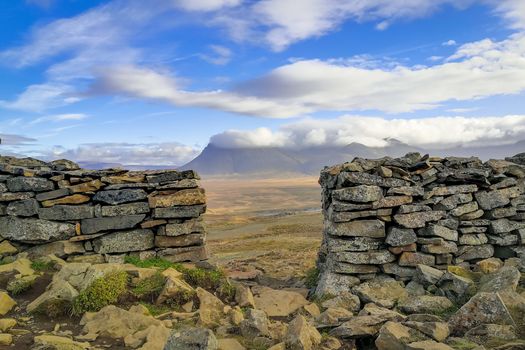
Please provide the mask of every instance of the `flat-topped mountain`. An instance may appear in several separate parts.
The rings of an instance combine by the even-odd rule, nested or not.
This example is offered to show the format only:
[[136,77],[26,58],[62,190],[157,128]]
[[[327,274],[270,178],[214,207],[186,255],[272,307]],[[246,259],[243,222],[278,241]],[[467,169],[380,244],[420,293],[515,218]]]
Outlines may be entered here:
[[386,147],[371,147],[356,142],[343,146],[323,146],[295,149],[276,147],[257,147],[229,148],[217,146],[211,143],[192,161],[181,167],[181,169],[193,169],[203,175],[249,174],[264,175],[302,174],[317,175],[324,166],[328,166],[349,161],[356,157],[373,159],[387,156],[392,157],[399,157],[409,152],[427,153],[442,156],[476,156],[484,160],[492,158],[501,159],[525,151],[525,141],[507,145],[470,147],[451,147],[439,149],[425,149],[409,145],[394,139],[388,139]]

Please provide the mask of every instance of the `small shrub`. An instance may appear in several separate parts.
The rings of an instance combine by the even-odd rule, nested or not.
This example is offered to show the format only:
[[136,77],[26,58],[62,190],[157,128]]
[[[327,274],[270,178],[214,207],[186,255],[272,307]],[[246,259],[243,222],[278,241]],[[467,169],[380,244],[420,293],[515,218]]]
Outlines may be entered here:
[[317,286],[318,281],[320,272],[319,269],[318,269],[314,267],[314,268],[309,269],[306,273],[305,280],[305,284],[307,288],[311,289]]
[[166,279],[159,271],[153,275],[138,282],[135,287],[132,288],[132,294],[136,297],[140,299],[147,299],[152,300],[156,298],[160,293],[165,285]]
[[183,277],[185,281],[194,287],[200,287],[207,290],[218,290],[223,282],[226,278],[223,272],[219,270],[207,270],[199,268],[189,269],[183,268]]
[[149,313],[153,316],[157,316],[171,311],[171,310],[168,306],[164,305],[159,305],[148,303],[141,303],[141,305],[142,305],[148,309]]
[[11,294],[15,295],[19,295],[30,289],[34,284],[36,281],[36,276],[24,276],[26,277],[16,278],[12,280],[8,283],[6,288]]
[[49,272],[54,270],[55,263],[52,261],[35,261],[31,263],[31,268],[36,271],[41,272]]
[[195,301],[196,297],[196,293],[193,291],[182,290],[172,295],[167,301],[166,299],[166,304],[175,309],[180,309],[181,306],[191,301]]
[[53,318],[59,316],[70,315],[72,312],[72,306],[69,301],[65,300],[56,299],[55,301],[49,302],[44,306],[40,307],[36,312]]
[[78,295],[73,302],[73,306],[72,311],[74,315],[80,315],[88,311],[95,312],[108,305],[116,303],[120,297],[124,295],[127,291],[128,279],[128,274],[124,271],[117,271],[115,272],[109,272],[104,276],[95,280],[92,284]]

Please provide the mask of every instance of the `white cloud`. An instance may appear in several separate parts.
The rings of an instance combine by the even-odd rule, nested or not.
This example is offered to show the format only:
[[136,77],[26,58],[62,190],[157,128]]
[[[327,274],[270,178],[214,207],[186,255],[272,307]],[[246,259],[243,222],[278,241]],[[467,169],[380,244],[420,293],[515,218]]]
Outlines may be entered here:
[[457,44],[458,43],[454,40],[449,40],[447,41],[442,43],[442,46],[456,46]]
[[56,147],[46,153],[46,157],[56,159],[65,158],[80,162],[114,163],[118,163],[126,165],[151,165],[180,166],[186,163],[198,155],[199,151],[192,147],[173,142],[173,143],[140,143],[135,144],[129,143],[99,143],[83,144],[74,149],[66,149],[62,147]]
[[30,122],[29,125],[40,124],[38,123],[47,122],[54,122],[75,121],[83,120],[89,117],[85,114],[79,113],[70,113],[68,114],[62,114],[39,117]]
[[510,22],[512,28],[521,30],[525,29],[525,1],[521,0],[488,0],[496,7],[496,11],[506,19]]
[[11,146],[14,145],[25,145],[30,144],[36,141],[36,139],[24,136],[23,135],[9,134],[0,133],[1,145],[7,145]]
[[399,113],[433,109],[448,101],[464,101],[505,94],[517,94],[525,90],[525,34],[517,34],[502,42],[494,42],[488,39],[461,46],[446,62],[428,67],[396,65],[391,68],[377,68],[377,61],[369,65],[363,64],[361,56],[358,60],[310,60],[296,61],[276,69],[261,78],[242,83],[232,91],[184,91],[177,80],[165,72],[135,67],[122,67],[104,72],[103,86],[107,92],[128,94],[137,97],[162,100],[178,106],[204,107],[242,114],[273,118],[293,117],[320,111],[342,111],[375,110],[391,113]]
[[20,94],[12,101],[4,101],[0,100],[0,107],[21,110],[39,112],[51,108],[63,106],[72,103],[77,102],[80,98],[73,96],[74,89],[71,85],[55,82],[52,83],[49,83],[30,85],[25,91]]
[[334,119],[323,120],[315,119],[307,119],[286,125],[275,131],[264,128],[246,131],[234,130],[226,131],[211,138],[210,142],[215,145],[227,148],[250,147],[272,147],[303,148],[314,146],[343,146],[355,142],[372,147],[382,147],[387,145],[387,138],[393,138],[412,146],[436,149],[440,149],[458,146],[484,146],[510,144],[520,141],[525,140],[525,115],[510,115],[502,117],[479,117],[475,118],[459,117],[438,117],[415,119],[388,119],[376,117],[344,116]]
[[163,101],[179,106],[201,107],[215,109],[241,114],[277,118],[283,118],[304,113],[308,109],[292,104],[284,105],[269,99],[262,99],[219,90],[213,91],[201,91],[195,92],[182,90],[178,81],[167,73],[162,74],[153,70],[136,67],[119,67],[105,72],[98,87],[98,92],[126,93],[132,96]]
[[217,45],[210,45],[209,48],[213,55],[207,54],[202,54],[201,57],[206,61],[213,64],[218,65],[224,65],[230,62],[234,53],[228,48],[223,46]]
[[216,11],[223,8],[239,6],[242,2],[242,0],[175,0],[175,4],[181,8],[187,11],[204,11],[202,12]]

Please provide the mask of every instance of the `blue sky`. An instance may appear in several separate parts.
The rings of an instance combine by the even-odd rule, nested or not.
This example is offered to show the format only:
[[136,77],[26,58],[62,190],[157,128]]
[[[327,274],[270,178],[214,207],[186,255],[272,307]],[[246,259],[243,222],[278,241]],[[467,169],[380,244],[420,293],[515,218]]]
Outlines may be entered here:
[[459,145],[502,144],[525,140],[525,2],[521,0],[289,0],[124,0],[102,1],[61,0],[0,0],[0,135],[3,139],[1,153],[49,158],[67,157],[79,161],[96,161],[141,164],[181,165],[191,159],[210,141],[222,147],[282,146],[296,148],[361,142],[370,146],[381,146],[389,136],[416,146],[446,147]]

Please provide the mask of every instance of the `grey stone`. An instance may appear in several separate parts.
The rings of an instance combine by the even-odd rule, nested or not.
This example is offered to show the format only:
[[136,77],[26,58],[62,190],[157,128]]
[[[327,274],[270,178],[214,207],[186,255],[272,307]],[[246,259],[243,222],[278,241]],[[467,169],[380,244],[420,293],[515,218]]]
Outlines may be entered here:
[[382,189],[378,186],[361,185],[357,186],[340,189],[333,191],[332,194],[333,198],[340,201],[346,201],[362,203],[373,202],[378,200],[383,197],[383,193]]
[[29,199],[35,196],[33,192],[22,192],[14,193],[10,192],[6,192],[4,193],[0,193],[0,202],[5,202]]
[[364,210],[371,209],[372,206],[371,203],[367,204],[357,204],[338,201],[337,200],[333,200],[331,204],[332,209],[337,212],[342,212],[360,210]]
[[71,192],[69,188],[61,188],[59,189],[47,192],[40,193],[36,195],[36,199],[39,201],[43,201],[55,199],[67,196],[71,194]]
[[26,200],[18,201],[9,203],[6,211],[8,215],[26,217],[30,217],[36,215],[39,207],[38,202],[34,199],[28,199]]
[[389,196],[381,199],[373,203],[372,207],[375,209],[380,208],[388,208],[397,207],[406,204],[412,203],[412,199],[413,200],[411,196]]
[[408,294],[404,288],[403,284],[391,278],[378,278],[373,280],[366,282],[352,288],[352,292],[359,297],[363,304],[371,302],[383,307],[391,308],[400,300],[407,297]]
[[432,314],[441,313],[449,310],[453,308],[453,303],[447,298],[442,296],[424,295],[422,296],[415,296],[401,300],[397,307],[403,312],[410,314]]
[[0,193],[7,192],[8,190],[7,186],[3,183],[0,183]]
[[344,187],[357,184],[358,185],[371,185],[383,187],[399,187],[410,186],[409,182],[401,179],[393,178],[383,178],[377,175],[360,172],[343,172],[338,175],[338,186]]
[[431,196],[445,196],[458,194],[465,193],[469,193],[476,192],[479,188],[475,185],[456,185],[458,186],[436,187],[428,194]]
[[123,189],[121,190],[115,190],[103,191],[97,192],[93,198],[94,201],[108,204],[113,205],[123,204],[123,203],[140,201],[146,199],[147,195],[145,191],[141,189]]
[[71,224],[60,223],[38,219],[25,219],[14,217],[0,217],[0,236],[6,239],[23,242],[32,243],[42,243],[52,241],[67,239],[75,235],[75,226]]
[[481,218],[484,214],[484,211],[480,209],[479,210],[472,212],[464,214],[459,218],[462,220],[473,220]]
[[518,245],[519,243],[519,238],[517,235],[513,234],[502,234],[500,235],[487,235],[489,244],[492,244],[500,246],[509,246]]
[[39,192],[50,191],[54,189],[54,184],[53,182],[43,178],[33,177],[15,177],[7,179],[6,184],[10,192],[24,192],[28,191],[35,192]]
[[196,246],[192,247],[187,247],[173,248],[159,249],[157,252],[158,257],[160,257],[172,262],[181,262],[190,261],[195,262],[208,259],[208,252],[205,246]]
[[150,209],[148,203],[144,202],[139,202],[135,203],[130,203],[113,206],[101,206],[101,215],[105,217],[125,216],[128,215],[144,214],[149,213]]
[[475,194],[476,199],[482,209],[486,210],[490,210],[498,207],[502,207],[510,203],[510,198],[506,194],[506,193],[500,190],[494,191],[480,191]]
[[450,210],[455,209],[458,205],[463,204],[470,203],[473,199],[473,197],[471,193],[459,193],[445,198],[436,204],[435,208],[433,209],[440,210]]
[[516,291],[521,278],[521,274],[519,270],[515,267],[511,266],[505,266],[500,269],[488,275],[484,275],[481,279],[479,289],[480,292],[495,292]]
[[390,216],[392,213],[392,209],[379,209],[377,210],[356,211],[350,212],[329,212],[328,217],[334,222],[338,223],[342,222],[346,222],[362,218],[373,217],[379,217]]
[[489,219],[497,219],[515,216],[517,214],[516,207],[504,207],[500,208],[496,208],[492,210],[485,213],[486,217]]
[[416,252],[403,252],[399,259],[399,266],[412,266],[414,267],[420,264],[432,266],[435,265],[435,256],[427,254]]
[[201,233],[205,231],[205,229],[202,220],[191,219],[179,224],[167,224],[165,228],[165,234],[168,236],[176,236],[189,234],[194,233]]
[[245,318],[240,324],[240,330],[243,337],[248,338],[253,338],[259,336],[265,336],[270,337],[270,322],[267,315],[264,311],[248,308],[246,312]]
[[173,330],[166,343],[164,346],[163,350],[218,350],[218,342],[215,336],[211,330],[203,328],[183,328],[181,329]]
[[393,226],[389,227],[385,242],[391,246],[404,246],[413,243],[417,241],[417,237],[413,229],[400,228]]
[[146,229],[135,229],[137,230],[125,231],[119,231],[99,237],[93,241],[93,246],[96,253],[104,254],[109,253],[123,253],[133,251],[141,251],[150,249],[154,247],[154,236],[153,231]]
[[375,265],[369,265],[371,264],[365,265],[353,264],[336,261],[329,263],[331,271],[336,273],[347,274],[364,274],[375,273],[379,272],[379,267]]
[[347,239],[339,239],[331,237],[326,242],[329,252],[342,252],[346,251],[355,252],[372,250],[376,250],[380,249],[383,245],[383,240],[379,239],[367,237],[354,237]]
[[400,195],[419,196],[423,196],[424,192],[424,191],[423,187],[419,186],[406,186],[402,187],[395,187],[388,189],[387,194],[390,195]]
[[455,253],[459,250],[457,246],[454,242],[446,241],[442,243],[444,244],[436,245],[424,245],[421,247],[421,251],[425,253],[436,254],[440,254]]
[[354,264],[366,264],[379,265],[384,264],[395,261],[396,259],[395,255],[394,255],[387,250],[382,250],[378,251],[358,252],[339,252],[334,254],[334,256],[337,261],[349,263]]
[[494,254],[494,247],[488,243],[483,245],[469,246],[460,246],[456,255],[458,259],[466,261],[471,260],[491,258]]
[[175,236],[161,236],[159,235],[155,236],[155,246],[161,248],[182,247],[200,245],[204,244],[205,240],[205,234],[196,233],[194,234],[190,234]]
[[450,214],[457,217],[460,217],[466,214],[472,213],[477,211],[479,207],[477,202],[471,202],[460,206],[450,211]]
[[86,251],[83,242],[57,241],[53,242],[34,246],[25,251],[24,253],[27,253],[29,258],[33,260],[38,258],[45,257],[52,254],[63,259],[69,255],[78,254],[84,254]]
[[417,212],[424,212],[433,210],[429,207],[429,206],[421,204],[411,204],[409,205],[401,205],[398,211],[398,214],[405,214]]
[[462,234],[469,234],[484,233],[486,232],[488,228],[486,227],[477,227],[473,226],[471,227],[463,227],[459,228],[459,232]]
[[360,220],[356,221],[340,223],[335,223],[327,222],[326,230],[330,235],[337,236],[360,237],[367,237],[378,238],[385,237],[385,225],[383,221],[377,220]]
[[465,234],[459,237],[459,244],[462,245],[482,245],[488,243],[488,239],[486,235],[482,233],[478,234]]
[[490,224],[490,220],[480,219],[481,220],[477,220],[467,221],[465,220],[461,221],[461,226],[468,227],[474,226],[476,227],[483,226],[487,226]]
[[155,208],[153,211],[153,217],[160,219],[167,219],[171,218],[175,219],[182,218],[196,218],[205,212],[207,206],[203,205],[194,205],[192,206],[181,206],[162,208]]
[[169,182],[177,181],[185,179],[201,179],[196,172],[192,170],[178,171],[173,170],[171,171],[161,171],[163,172],[158,174],[152,175],[148,175],[146,178],[149,183],[158,183],[163,184]]
[[81,229],[83,234],[91,234],[103,231],[112,230],[120,230],[134,227],[142,221],[143,221],[145,217],[144,213],[139,215],[133,215],[113,217],[93,218],[87,219],[83,219],[81,223]]
[[338,274],[331,272],[327,271],[322,273],[319,279],[316,289],[315,294],[319,296],[328,295],[339,295],[340,293],[347,292],[354,286],[360,284],[360,279],[354,276],[347,275],[343,274]]
[[400,225],[406,228],[417,228],[424,227],[427,222],[433,221],[437,221],[445,216],[445,211],[431,211],[429,212],[420,212],[405,214],[400,214],[394,215],[394,220]]
[[438,236],[450,241],[457,241],[458,239],[458,233],[456,230],[452,230],[446,227],[438,225],[431,225],[427,227],[418,231],[418,234],[424,236]]
[[514,325],[514,321],[511,316],[507,308],[498,293],[492,293],[482,292],[475,295],[452,316],[449,321],[449,325],[453,335],[462,335],[469,330],[479,325],[486,324]]
[[38,214],[41,219],[49,220],[62,221],[70,221],[93,218],[94,216],[94,206],[84,205],[71,206],[65,205],[58,205],[48,208],[41,208],[38,210]]
[[381,267],[383,272],[390,275],[394,275],[399,277],[402,278],[412,278],[415,274],[415,268],[411,267],[401,266],[394,262],[395,263],[390,263],[382,265]]
[[491,221],[489,228],[489,233],[497,235],[511,232],[524,226],[523,225],[523,224],[513,221],[503,218],[505,219],[500,219]]
[[439,280],[444,276],[444,272],[435,268],[425,265],[420,264],[416,266],[415,280],[425,286],[433,285],[437,284]]

